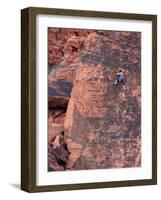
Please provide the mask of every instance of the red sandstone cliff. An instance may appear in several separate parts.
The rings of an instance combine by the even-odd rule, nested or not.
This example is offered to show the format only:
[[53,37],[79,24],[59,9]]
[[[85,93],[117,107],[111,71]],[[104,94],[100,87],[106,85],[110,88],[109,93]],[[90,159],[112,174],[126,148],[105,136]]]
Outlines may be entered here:
[[[71,29],[58,29],[50,28],[48,33],[49,39],[49,94],[49,130],[48,134],[49,142],[49,170],[80,169],[116,168],[129,167],[139,167],[141,164],[141,79],[141,48],[140,33],[136,32],[94,31]],[[64,169],[55,156],[52,150],[55,136],[60,134],[64,129],[65,135],[64,139],[68,149],[65,149],[66,154],[61,149],[59,152],[60,156],[67,155]],[[120,66],[125,70],[126,82],[116,85],[113,84],[116,78],[116,74]],[[65,86],[63,83],[67,83]]]

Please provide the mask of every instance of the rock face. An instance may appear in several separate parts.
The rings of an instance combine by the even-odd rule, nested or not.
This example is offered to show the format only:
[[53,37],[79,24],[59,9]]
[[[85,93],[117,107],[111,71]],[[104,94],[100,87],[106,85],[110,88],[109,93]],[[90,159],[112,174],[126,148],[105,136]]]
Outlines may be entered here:
[[48,124],[48,137],[49,141],[51,140],[58,134],[62,131],[64,130],[64,123],[65,115],[67,108],[68,103],[70,96],[72,85],[72,83],[68,82],[53,81],[48,83]]
[[[49,31],[49,66],[50,70],[49,77],[49,133],[48,141],[50,146],[54,141],[55,136],[60,134],[63,130],[65,133],[65,143],[67,147],[66,151],[69,153],[66,161],[65,168],[59,163],[58,163],[52,147],[49,154],[49,170],[64,170],[113,168],[136,167],[141,166],[141,33],[137,32],[102,31],[69,29],[59,29],[51,28]],[[116,74],[120,67],[124,69],[125,81],[116,85],[113,84],[117,77]]]

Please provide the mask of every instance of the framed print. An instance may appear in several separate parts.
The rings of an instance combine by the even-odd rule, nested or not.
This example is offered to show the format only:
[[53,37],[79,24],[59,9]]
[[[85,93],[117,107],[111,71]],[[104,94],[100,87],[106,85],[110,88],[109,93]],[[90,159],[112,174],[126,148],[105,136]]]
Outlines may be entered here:
[[70,10],[47,8],[35,8],[31,7],[21,10],[21,64],[22,68],[21,97],[21,109],[22,113],[21,122],[21,189],[30,192],[84,189],[131,186],[157,184],[157,65],[157,16],[153,15],[74,10]]

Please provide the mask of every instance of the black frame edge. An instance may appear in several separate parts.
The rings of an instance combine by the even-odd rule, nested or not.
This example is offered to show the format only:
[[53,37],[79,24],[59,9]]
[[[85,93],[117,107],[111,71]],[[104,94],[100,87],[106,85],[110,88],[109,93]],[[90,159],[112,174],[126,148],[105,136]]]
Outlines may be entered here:
[[25,9],[21,10],[21,189],[25,191],[29,191],[29,164],[29,139],[28,135],[29,129],[29,81],[29,67],[28,69],[29,63],[29,9]]
[[32,8],[21,9],[21,189],[28,192],[33,192],[37,186],[36,185],[36,14],[32,13]]
[[124,19],[128,19],[133,20],[131,19],[138,20],[153,20],[154,16],[155,17],[157,16],[153,14],[149,14],[133,13],[119,12],[105,11],[87,10],[83,10],[69,9],[57,8],[39,7],[34,7],[30,6],[32,7],[27,7],[32,13],[37,14],[49,14],[60,15],[71,16],[94,17],[109,18],[120,19],[118,18]]
[[153,184],[157,185],[157,15],[154,15],[152,21],[152,174]]

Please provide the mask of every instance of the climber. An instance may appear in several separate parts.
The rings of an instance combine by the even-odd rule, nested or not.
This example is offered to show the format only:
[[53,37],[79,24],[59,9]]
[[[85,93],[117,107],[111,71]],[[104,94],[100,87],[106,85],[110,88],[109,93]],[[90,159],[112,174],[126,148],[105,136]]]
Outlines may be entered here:
[[117,74],[118,77],[115,82],[114,85],[116,85],[120,82],[124,82],[125,81],[124,70],[120,68],[119,67],[119,72]]

